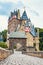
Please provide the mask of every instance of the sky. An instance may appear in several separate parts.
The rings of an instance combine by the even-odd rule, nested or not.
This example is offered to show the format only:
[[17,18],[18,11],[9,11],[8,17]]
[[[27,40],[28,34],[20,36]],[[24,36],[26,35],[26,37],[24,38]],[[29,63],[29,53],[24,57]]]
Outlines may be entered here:
[[15,10],[20,9],[20,10],[21,16],[24,10],[24,6],[26,11],[26,12],[28,16],[29,19],[30,17],[32,24],[36,27],[43,28],[43,0],[0,0],[0,31],[3,31],[4,29],[8,29],[8,19],[10,15],[10,13],[12,10],[13,12],[15,8]]

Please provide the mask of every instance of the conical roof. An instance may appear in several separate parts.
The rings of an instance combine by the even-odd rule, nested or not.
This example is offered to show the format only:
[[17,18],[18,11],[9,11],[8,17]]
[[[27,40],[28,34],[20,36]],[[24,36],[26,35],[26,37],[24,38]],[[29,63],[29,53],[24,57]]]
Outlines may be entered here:
[[24,11],[22,16],[21,19],[25,20],[29,20],[28,19],[26,11]]

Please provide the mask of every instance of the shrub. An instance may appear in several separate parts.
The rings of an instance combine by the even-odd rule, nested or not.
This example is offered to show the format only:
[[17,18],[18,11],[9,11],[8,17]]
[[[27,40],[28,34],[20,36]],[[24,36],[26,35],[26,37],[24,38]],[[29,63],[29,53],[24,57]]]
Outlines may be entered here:
[[0,42],[0,47],[4,48],[8,48],[6,43],[4,42]]
[[43,42],[41,43],[40,41],[39,46],[39,48],[42,52],[43,50]]
[[16,46],[14,44],[14,49],[16,49]]

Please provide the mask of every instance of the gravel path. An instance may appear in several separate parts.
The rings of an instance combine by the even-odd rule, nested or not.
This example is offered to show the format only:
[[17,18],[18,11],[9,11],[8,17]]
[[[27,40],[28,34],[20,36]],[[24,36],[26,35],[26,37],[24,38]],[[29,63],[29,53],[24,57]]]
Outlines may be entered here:
[[43,59],[39,58],[26,55],[25,55],[20,52],[15,51],[15,53],[11,55],[7,58],[4,60],[0,62],[0,65],[43,65]]

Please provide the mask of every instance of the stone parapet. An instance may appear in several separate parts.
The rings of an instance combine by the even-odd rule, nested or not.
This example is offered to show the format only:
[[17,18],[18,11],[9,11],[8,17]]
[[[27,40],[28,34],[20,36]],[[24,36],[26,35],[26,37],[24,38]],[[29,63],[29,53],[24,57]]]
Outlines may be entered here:
[[2,48],[0,48],[0,61],[6,58],[11,54],[10,51]]

